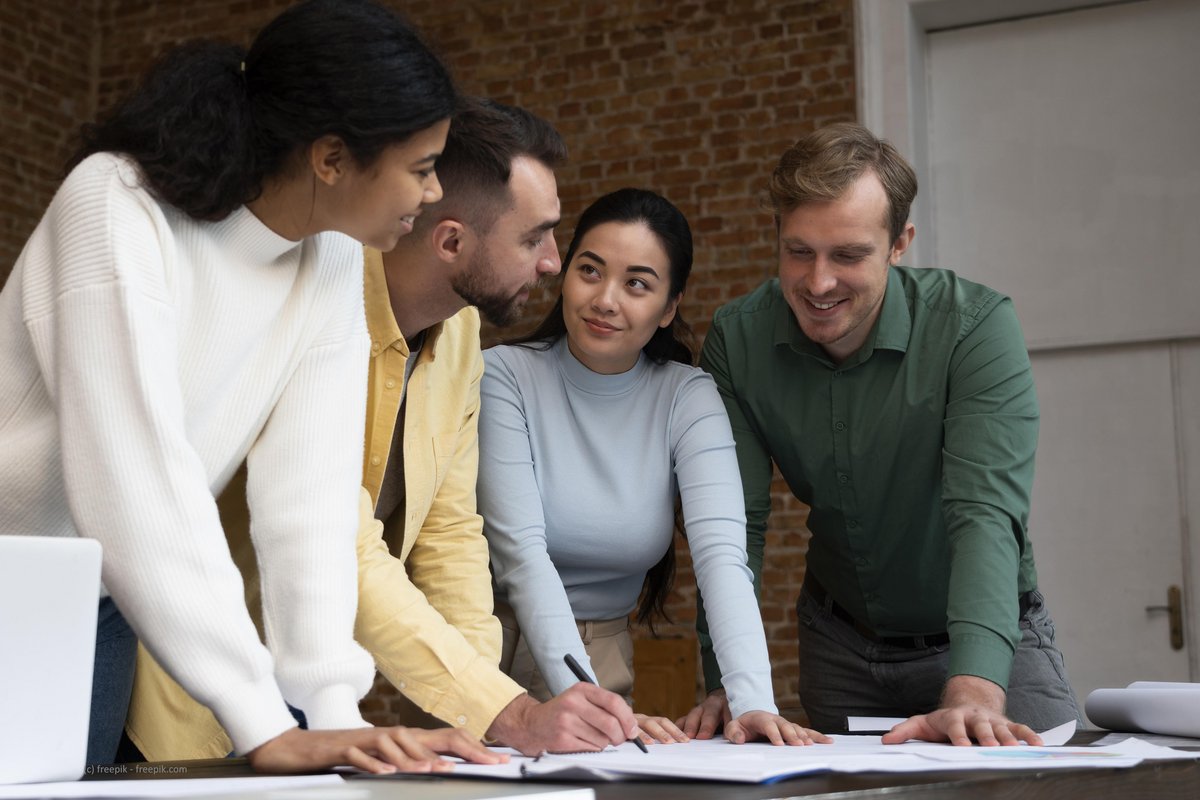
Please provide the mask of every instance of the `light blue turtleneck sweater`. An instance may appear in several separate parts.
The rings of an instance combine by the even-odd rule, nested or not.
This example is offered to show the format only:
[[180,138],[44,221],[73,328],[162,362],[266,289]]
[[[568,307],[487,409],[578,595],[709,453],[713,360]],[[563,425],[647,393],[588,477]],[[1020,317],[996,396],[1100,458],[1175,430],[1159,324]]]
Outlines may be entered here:
[[713,380],[699,369],[673,362],[658,366],[643,355],[631,370],[614,376],[594,373],[572,356],[563,337],[548,350],[506,345],[486,351],[481,403],[478,498],[499,592],[511,605],[547,685],[557,695],[577,681],[562,661],[569,652],[594,676],[574,620],[619,618],[633,611],[648,571],[672,544],[675,496],[680,495],[689,546],[733,716],[752,710],[775,711],[766,642],[746,559],[743,497],[731,429]]

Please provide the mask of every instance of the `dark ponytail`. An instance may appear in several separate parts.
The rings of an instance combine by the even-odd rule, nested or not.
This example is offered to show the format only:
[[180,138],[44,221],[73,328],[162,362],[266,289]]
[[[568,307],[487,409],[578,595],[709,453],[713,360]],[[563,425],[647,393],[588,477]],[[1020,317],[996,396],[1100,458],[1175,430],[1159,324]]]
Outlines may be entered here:
[[360,167],[370,167],[384,149],[454,114],[459,99],[448,71],[411,26],[399,14],[367,0],[307,0],[284,11],[261,31],[248,51],[224,43],[196,42],[177,47],[155,66],[140,85],[100,121],[82,128],[82,144],[68,163],[68,170],[93,153],[107,151],[129,154],[139,165],[148,190],[196,219],[218,220],[260,195],[265,180],[285,174],[297,153],[324,135],[340,136]]
[[233,45],[210,42],[194,42],[173,49],[146,77],[139,88],[118,104],[101,122],[83,126],[82,144],[68,164],[68,171],[93,152],[110,151],[128,154],[138,162],[146,184],[158,198],[199,219],[223,219],[238,205],[256,196],[260,188],[255,167],[249,106],[240,69],[246,51]]

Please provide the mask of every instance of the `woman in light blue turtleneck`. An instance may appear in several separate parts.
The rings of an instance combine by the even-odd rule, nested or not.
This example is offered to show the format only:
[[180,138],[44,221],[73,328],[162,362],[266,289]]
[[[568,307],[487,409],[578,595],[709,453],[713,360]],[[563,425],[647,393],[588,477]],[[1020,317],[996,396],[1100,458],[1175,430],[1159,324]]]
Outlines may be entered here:
[[[645,190],[623,189],[600,198],[583,213],[566,257],[561,296],[545,322],[525,340],[486,351],[482,391],[478,500],[492,554],[498,612],[505,623],[505,666],[540,699],[562,692],[577,680],[562,660],[570,653],[601,686],[628,697],[632,687],[632,649],[626,620],[636,606],[640,622],[660,611],[671,587],[676,496],[681,500],[683,521],[733,717],[724,734],[735,743],[762,736],[776,743],[804,744],[825,738],[777,716],[766,643],[746,561],[743,498],[730,425],[712,379],[692,365],[692,351],[680,340],[688,331],[677,312],[692,261],[691,234],[684,216],[664,198]],[[638,716],[648,742],[687,740],[669,719]]]

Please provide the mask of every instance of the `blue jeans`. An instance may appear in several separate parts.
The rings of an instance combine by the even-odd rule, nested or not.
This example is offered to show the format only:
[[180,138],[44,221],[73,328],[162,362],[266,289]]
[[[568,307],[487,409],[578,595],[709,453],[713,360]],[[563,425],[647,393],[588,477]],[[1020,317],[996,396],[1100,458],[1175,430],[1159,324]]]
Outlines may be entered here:
[[87,753],[87,764],[105,764],[114,762],[122,736],[132,692],[137,645],[136,636],[111,598],[104,598],[99,602]]
[[[804,590],[798,600],[800,673],[799,696],[813,727],[824,732],[846,731],[847,716],[875,716],[906,717],[930,712],[938,708],[948,671],[950,645],[905,647],[871,641],[830,611],[831,597],[820,603]],[[1014,656],[1007,695],[1007,716],[1040,732],[1073,719],[1083,722],[1068,682],[1062,655],[1054,643],[1054,629],[1040,592],[1032,591],[1028,610],[1020,620],[1021,640]]]

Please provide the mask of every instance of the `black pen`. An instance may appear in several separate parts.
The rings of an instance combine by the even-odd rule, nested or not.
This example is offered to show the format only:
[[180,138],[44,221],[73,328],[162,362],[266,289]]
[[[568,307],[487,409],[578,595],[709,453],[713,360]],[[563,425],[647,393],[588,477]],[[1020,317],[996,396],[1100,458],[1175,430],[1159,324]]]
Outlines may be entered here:
[[[578,680],[582,682],[595,685],[595,683],[577,661],[572,654],[568,653],[564,655],[564,661],[568,667]],[[648,753],[647,747],[638,736],[628,740],[633,743],[644,753]]]

